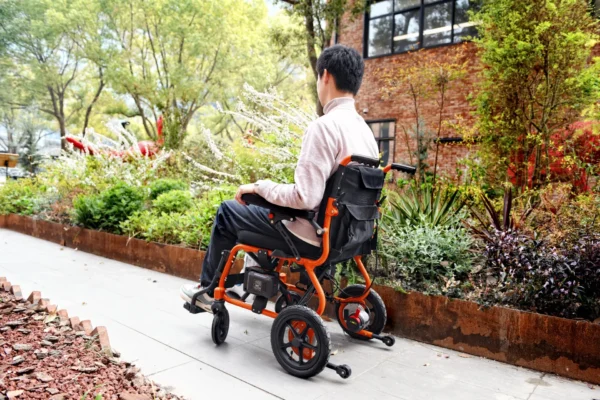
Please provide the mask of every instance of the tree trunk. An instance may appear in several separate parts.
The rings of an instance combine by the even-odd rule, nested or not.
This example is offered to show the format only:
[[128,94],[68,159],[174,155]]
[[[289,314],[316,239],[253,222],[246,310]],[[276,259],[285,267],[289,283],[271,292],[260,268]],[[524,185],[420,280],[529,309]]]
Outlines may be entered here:
[[61,140],[61,147],[63,150],[67,150],[66,133],[66,125],[64,115],[59,115],[61,116],[57,116],[57,119],[59,124],[59,128]]
[[[316,34],[314,24],[314,18],[312,14],[313,9],[313,5],[312,0],[306,0],[305,17],[305,23],[307,35],[307,51],[310,65],[316,82],[318,80],[317,61],[318,59],[316,53]],[[315,96],[316,100],[316,111],[318,116],[323,116],[323,107],[320,102],[317,95]],[[314,89],[316,93],[316,85]],[[325,47],[325,44],[322,45]]]
[[88,106],[86,112],[83,126],[82,131],[82,136],[85,136],[86,130],[88,126],[92,110],[100,95],[104,87],[105,83],[103,79],[103,72],[101,66],[99,69],[99,75],[100,83],[98,88],[92,101]]

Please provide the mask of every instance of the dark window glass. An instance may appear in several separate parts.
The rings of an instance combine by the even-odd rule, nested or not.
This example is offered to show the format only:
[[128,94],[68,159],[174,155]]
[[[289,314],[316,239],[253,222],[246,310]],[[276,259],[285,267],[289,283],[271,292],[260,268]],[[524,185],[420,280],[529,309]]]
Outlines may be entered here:
[[386,0],[373,3],[369,8],[367,32],[365,47],[367,57],[371,57],[404,52],[425,47],[430,47],[460,42],[477,34],[475,24],[469,21],[468,11],[474,8],[475,0]]
[[472,0],[456,0],[455,11],[454,39],[454,43],[460,42],[466,38],[473,37],[477,35],[477,30],[475,22],[470,22],[469,19],[468,11],[474,9],[475,7]]
[[448,2],[446,3],[425,7],[423,37],[423,46],[428,47],[451,43],[452,37],[452,2]]
[[419,10],[411,11],[398,14],[395,17],[395,29],[393,41],[394,41],[394,52],[397,53],[403,52],[418,48],[419,34]]
[[389,121],[387,122],[373,122],[368,124],[372,131],[377,142],[379,150],[381,154],[382,161],[382,165],[387,165],[392,162],[393,162],[395,145],[395,134],[394,130],[395,126],[395,121]]
[[369,28],[369,56],[374,56],[386,54],[389,54],[389,51],[392,39],[392,24],[393,18],[391,15],[386,17],[382,17],[370,21]]
[[390,162],[390,152],[393,151],[392,144],[393,146],[394,141],[390,140],[385,140],[387,141],[379,141],[379,149],[381,154],[382,164],[383,165],[388,165]]

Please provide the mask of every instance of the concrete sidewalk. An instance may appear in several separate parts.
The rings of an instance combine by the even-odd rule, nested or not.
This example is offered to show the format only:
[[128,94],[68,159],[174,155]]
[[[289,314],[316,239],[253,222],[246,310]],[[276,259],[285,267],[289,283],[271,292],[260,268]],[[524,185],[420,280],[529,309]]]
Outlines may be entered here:
[[351,379],[343,380],[329,369],[309,380],[297,379],[283,372],[273,355],[270,346],[271,319],[230,306],[231,326],[226,343],[218,348],[212,343],[210,333],[211,315],[191,315],[184,310],[177,290],[185,280],[70,249],[14,232],[0,229],[0,275],[21,286],[25,296],[35,289],[73,316],[92,320],[93,326],[102,325],[107,327],[112,345],[122,353],[122,358],[134,362],[155,381],[190,399],[206,399],[208,395],[220,395],[227,399],[369,399],[435,399],[480,400],[485,399],[508,400],[590,400],[600,397],[600,388],[593,389],[586,384],[475,357],[404,339],[397,339],[394,348],[387,348],[381,343],[360,343],[345,336],[336,322],[328,323],[333,345],[333,362],[351,365],[353,373]]

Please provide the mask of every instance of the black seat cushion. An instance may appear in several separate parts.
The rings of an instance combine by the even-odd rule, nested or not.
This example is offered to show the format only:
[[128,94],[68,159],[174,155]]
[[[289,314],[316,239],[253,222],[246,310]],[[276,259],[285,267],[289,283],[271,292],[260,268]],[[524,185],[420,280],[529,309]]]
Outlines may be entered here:
[[[288,255],[293,256],[292,250],[291,250],[282,237],[272,237],[262,234],[243,230],[238,232],[238,243],[257,247],[262,249],[273,250],[278,250],[282,251]],[[299,239],[290,233],[289,235],[296,247],[301,257],[312,259],[318,259],[321,255],[321,248],[314,246]]]

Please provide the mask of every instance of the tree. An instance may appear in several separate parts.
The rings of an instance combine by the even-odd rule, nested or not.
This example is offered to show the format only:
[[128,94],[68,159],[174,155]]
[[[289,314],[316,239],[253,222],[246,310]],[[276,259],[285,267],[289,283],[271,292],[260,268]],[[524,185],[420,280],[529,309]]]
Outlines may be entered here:
[[[417,159],[417,175],[422,182],[425,178],[425,174],[428,167],[427,160],[429,150],[434,143],[435,155],[433,173],[433,184],[435,184],[437,173],[438,155],[441,135],[444,128],[456,116],[447,114],[447,100],[448,90],[466,75],[468,60],[464,52],[464,44],[449,49],[447,54],[443,55],[426,50],[421,50],[407,53],[401,60],[401,66],[397,68],[391,68],[382,75],[383,86],[381,92],[385,98],[398,97],[410,102],[412,110],[411,114],[414,123],[409,126],[398,124],[403,129],[412,164],[409,132],[412,131],[412,137],[416,143],[415,155]],[[435,110],[436,117],[428,120],[424,118],[427,110]]]
[[[269,22],[258,45],[260,52],[256,58],[260,60],[260,67],[251,69],[241,77],[243,82],[258,92],[268,92],[274,89],[290,104],[301,105],[311,101],[312,92],[308,86],[306,76],[310,74],[305,52],[304,29],[299,17],[295,15],[289,16],[282,13],[270,18]],[[251,126],[249,121],[232,113],[227,112],[214,115],[211,121],[204,117],[203,122],[216,134],[225,134],[231,140],[235,134],[247,134]],[[233,111],[239,103],[239,90],[236,90],[236,97],[224,99],[221,104],[224,111]],[[260,104],[254,102],[249,105],[254,111],[264,110]]]
[[130,0],[102,0],[102,11],[99,17],[106,24],[107,32],[105,42],[115,53],[105,75],[115,92],[131,96],[137,114],[148,137],[156,139],[155,124],[161,114],[164,124],[165,145],[170,148],[177,148],[182,144],[193,116],[200,110],[217,102],[234,98],[241,88],[244,78],[260,70],[262,50],[261,36],[266,18],[266,7],[262,1],[228,0],[154,0],[141,2]]
[[[346,12],[350,12],[354,16],[358,15],[364,12],[368,2],[365,0],[277,0],[288,5],[287,10],[292,14],[298,15],[304,20],[306,45],[307,53],[309,62],[315,81],[318,79],[317,64],[318,56],[323,50],[331,45],[334,32],[337,30],[343,16]],[[316,96],[316,86],[313,91],[317,107],[317,111],[318,115],[323,115],[323,109]]]
[[538,186],[551,178],[550,167],[552,160],[550,152],[552,134],[560,129],[564,129],[579,116],[582,110],[598,98],[599,63],[589,63],[592,46],[597,42],[596,23],[590,15],[587,0],[496,0],[483,3],[481,11],[474,17],[481,21],[478,43],[484,68],[481,90],[476,100],[479,119],[478,127],[482,143],[482,153],[490,171],[500,180],[506,180],[508,175],[512,175],[517,186],[521,188],[527,185]]
[[81,84],[79,80],[87,65],[87,61],[79,46],[73,39],[73,35],[67,29],[70,21],[65,17],[67,10],[71,10],[76,2],[68,1],[59,3],[49,0],[32,0],[28,1],[10,0],[1,0],[0,27],[0,55],[3,59],[2,63],[7,70],[5,77],[12,87],[11,96],[1,98],[8,106],[26,108],[33,106],[55,120],[62,139],[66,135],[69,124],[80,111],[87,108],[91,112],[93,101],[86,106],[84,97],[76,95],[77,86]]

